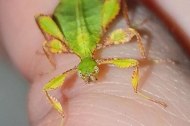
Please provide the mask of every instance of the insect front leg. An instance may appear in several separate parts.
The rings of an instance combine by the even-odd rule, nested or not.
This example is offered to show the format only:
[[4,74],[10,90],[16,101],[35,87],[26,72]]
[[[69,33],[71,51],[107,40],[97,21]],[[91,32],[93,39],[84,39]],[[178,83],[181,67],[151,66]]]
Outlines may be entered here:
[[117,67],[120,68],[132,68],[130,67],[134,68],[131,78],[132,87],[133,87],[135,93],[136,93],[140,96],[146,99],[154,102],[163,106],[163,107],[167,107],[167,104],[161,101],[160,101],[153,99],[146,95],[140,92],[139,92],[138,88],[139,80],[139,61],[134,59],[126,58],[123,59],[119,58],[112,58],[110,59],[103,59],[97,60],[97,62],[99,65],[106,64],[112,64]]
[[46,40],[43,44],[43,49],[45,53],[51,64],[55,67],[55,62],[52,58],[52,54],[64,53],[68,53],[70,52],[65,43],[63,42],[65,42],[63,34],[61,32],[56,24],[50,16],[42,15],[40,15],[36,17],[36,21]]
[[43,90],[45,93],[45,94],[49,101],[52,105],[55,110],[59,112],[60,115],[64,117],[64,113],[61,103],[54,97],[49,94],[49,91],[54,90],[61,87],[63,84],[67,75],[77,70],[75,69],[77,68],[74,68],[61,74],[55,77],[46,84],[45,85],[43,88]]

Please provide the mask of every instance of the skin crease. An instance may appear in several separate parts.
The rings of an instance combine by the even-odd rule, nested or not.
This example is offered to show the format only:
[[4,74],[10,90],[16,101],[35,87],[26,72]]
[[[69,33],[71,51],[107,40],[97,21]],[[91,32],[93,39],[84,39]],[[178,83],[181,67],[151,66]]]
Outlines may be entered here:
[[176,1],[170,0],[166,0],[168,1],[162,0],[142,0],[143,3],[152,10],[159,16],[160,16],[165,23],[166,23],[170,30],[180,42],[180,45],[184,48],[186,52],[190,55],[190,30],[187,26],[189,25],[190,20],[189,16],[186,16],[186,13],[183,12],[189,12],[188,6],[190,3],[190,1],[186,0],[174,0]]
[[[99,77],[99,81],[94,84],[85,85],[83,81],[74,74],[67,79],[63,88],[52,93],[63,101],[63,105],[66,115],[65,126],[129,126],[127,125],[139,126],[143,125],[148,126],[169,126],[186,126],[190,125],[190,110],[189,106],[190,102],[190,85],[189,72],[190,62],[182,51],[182,50],[163,25],[155,17],[150,15],[147,10],[140,6],[131,9],[130,17],[134,16],[130,22],[136,22],[137,24],[145,18],[149,19],[145,24],[138,26],[139,31],[142,31],[144,41],[148,51],[148,56],[157,59],[173,59],[179,62],[179,64],[174,65],[170,63],[162,63],[142,66],[140,70],[141,74],[140,89],[148,95],[166,102],[169,106],[165,109],[160,106],[135,95],[130,83],[130,78],[132,69],[128,69],[124,70],[106,66],[101,67],[101,72]],[[39,1],[35,0],[12,0],[11,2],[3,0],[0,0],[0,16],[5,18],[0,19],[0,33],[4,47],[15,66],[19,68],[23,75],[29,79],[31,84],[31,89],[29,93],[29,114],[31,125],[36,126],[63,126],[63,120],[51,107],[41,91],[43,85],[55,75],[69,69],[78,64],[79,60],[76,56],[70,55],[62,55],[56,56],[57,65],[57,69],[52,72],[52,68],[47,59],[44,55],[40,54],[42,50],[42,43],[44,39],[34,20],[34,15],[40,13],[51,14],[57,2],[56,0],[43,0]],[[139,58],[139,53],[137,49],[136,43],[132,42],[133,43],[105,49],[101,51],[96,55],[103,57],[128,57]],[[41,74],[49,72],[51,73],[42,75]]]

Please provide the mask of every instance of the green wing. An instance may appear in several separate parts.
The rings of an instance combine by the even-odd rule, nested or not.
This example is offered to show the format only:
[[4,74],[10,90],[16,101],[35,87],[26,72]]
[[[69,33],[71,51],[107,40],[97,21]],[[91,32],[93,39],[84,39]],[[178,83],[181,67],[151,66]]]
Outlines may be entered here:
[[102,32],[102,12],[103,0],[61,0],[59,4],[55,10],[54,15],[55,20],[63,33],[66,40],[66,44],[78,55],[82,58],[91,56],[93,51],[95,50],[97,44],[100,40],[100,39]]

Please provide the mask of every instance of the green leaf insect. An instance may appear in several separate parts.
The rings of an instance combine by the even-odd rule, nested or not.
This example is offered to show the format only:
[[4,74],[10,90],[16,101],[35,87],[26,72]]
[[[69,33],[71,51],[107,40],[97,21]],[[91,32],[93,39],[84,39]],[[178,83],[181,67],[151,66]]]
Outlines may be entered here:
[[36,21],[44,36],[46,40],[43,45],[44,51],[51,63],[55,66],[54,61],[50,58],[49,54],[67,53],[71,53],[75,54],[79,57],[81,61],[76,67],[65,72],[55,77],[46,84],[43,89],[48,99],[54,108],[64,117],[64,112],[62,107],[59,101],[48,93],[50,90],[54,90],[61,87],[64,83],[66,77],[70,74],[74,72],[78,72],[78,75],[87,83],[97,80],[97,76],[99,72],[99,66],[103,64],[111,64],[119,68],[134,68],[133,75],[132,73],[131,81],[134,92],[148,100],[155,102],[162,105],[166,107],[165,103],[152,99],[148,96],[144,95],[138,91],[139,73],[139,61],[135,59],[127,58],[120,58],[98,59],[94,59],[94,53],[96,50],[110,46],[122,44],[129,42],[133,37],[136,37],[140,54],[145,59],[145,51],[140,34],[136,30],[132,28],[120,29],[115,30],[104,38],[106,32],[110,25],[117,17],[121,12],[125,19],[128,23],[128,15],[127,6],[124,0],[61,0],[57,6],[54,11],[53,16],[50,16],[42,14],[36,17]]

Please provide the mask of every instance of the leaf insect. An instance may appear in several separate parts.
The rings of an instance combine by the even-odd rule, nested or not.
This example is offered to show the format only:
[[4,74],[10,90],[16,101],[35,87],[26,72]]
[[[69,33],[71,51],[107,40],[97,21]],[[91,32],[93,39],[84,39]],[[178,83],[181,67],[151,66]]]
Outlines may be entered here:
[[49,91],[54,90],[61,87],[64,83],[66,77],[70,74],[77,71],[79,76],[87,83],[97,80],[97,76],[99,72],[99,66],[103,64],[111,64],[119,68],[134,68],[131,79],[132,86],[134,90],[134,92],[148,100],[155,102],[162,105],[166,108],[166,104],[160,101],[155,100],[143,94],[138,91],[139,75],[139,61],[135,59],[129,58],[117,58],[99,59],[95,59],[94,52],[98,49],[105,48],[111,46],[127,43],[133,38],[136,37],[139,51],[142,58],[145,58],[145,51],[140,34],[136,30],[132,28],[118,29],[114,31],[110,34],[102,41],[102,37],[106,32],[110,25],[116,18],[121,12],[125,19],[128,23],[128,15],[127,6],[125,0],[89,0],[69,0],[61,0],[55,9],[52,17],[47,15],[41,14],[36,17],[36,21],[44,36],[46,41],[44,42],[43,47],[45,53],[49,59],[54,66],[56,64],[49,58],[49,54],[70,53],[76,54],[80,59],[80,63],[75,67],[55,77],[45,84],[43,89],[48,99],[54,108],[64,117],[64,112],[60,102],[57,99],[50,95]]

